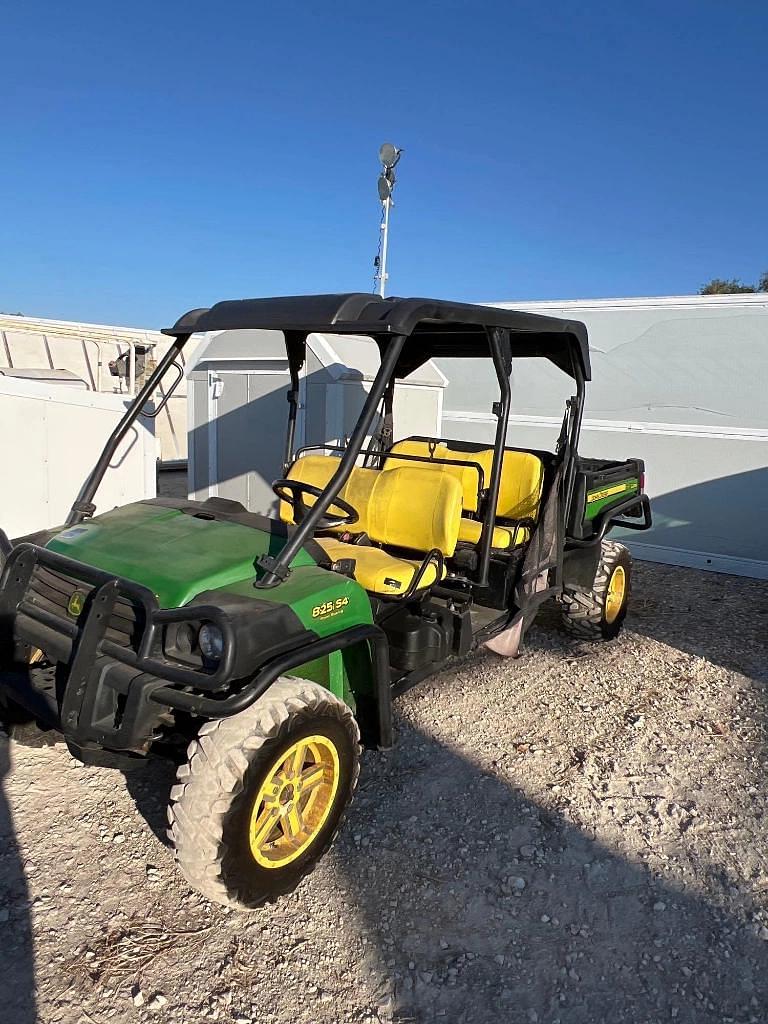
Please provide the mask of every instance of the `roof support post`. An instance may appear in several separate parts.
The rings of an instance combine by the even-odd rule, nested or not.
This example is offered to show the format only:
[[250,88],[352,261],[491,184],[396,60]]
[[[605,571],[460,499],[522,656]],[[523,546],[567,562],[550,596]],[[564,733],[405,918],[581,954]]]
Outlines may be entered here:
[[286,473],[293,460],[296,422],[299,404],[299,373],[304,364],[306,355],[306,333],[291,331],[284,331],[289,366],[290,384],[287,396],[289,411],[283,465]]
[[405,341],[405,335],[395,335],[377,339],[382,356],[381,363],[354,429],[335,473],[302,522],[298,525],[277,557],[263,556],[257,562],[258,566],[265,570],[264,575],[254,585],[260,588],[268,588],[278,584],[287,577],[291,562],[307,540],[311,538],[317,525],[351,474],[383,395],[394,374],[397,361]]
[[512,365],[510,335],[508,330],[494,327],[487,330],[492,359],[500,389],[500,401],[493,406],[493,411],[497,418],[493,461],[479,546],[479,562],[476,581],[478,586],[488,586],[490,556],[501,478],[502,463],[506,439],[511,400],[510,374]]
[[569,418],[566,443],[563,454],[563,473],[564,479],[563,502],[563,520],[567,527],[571,520],[571,507],[575,481],[579,439],[583,415],[585,392],[585,383],[584,376],[578,361],[573,359],[573,373],[577,386],[577,394],[569,400]]

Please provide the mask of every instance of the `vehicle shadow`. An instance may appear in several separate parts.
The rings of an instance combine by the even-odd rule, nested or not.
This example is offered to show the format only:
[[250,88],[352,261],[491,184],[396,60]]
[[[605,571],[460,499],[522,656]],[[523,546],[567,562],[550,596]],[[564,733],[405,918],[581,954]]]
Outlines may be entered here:
[[[413,723],[422,699],[429,700],[429,683],[422,683],[397,715],[397,745],[390,753],[365,752],[359,793],[328,862],[344,890],[342,912],[354,916],[365,940],[364,961],[377,980],[373,985],[378,1020],[417,1024],[497,1024],[646,1024],[671,1020],[684,1024],[763,1024],[768,1003],[768,944],[750,878],[737,878],[709,855],[707,834],[693,840],[672,828],[663,846],[671,868],[668,878],[643,862],[644,823],[630,813],[626,823],[626,846],[613,848],[597,839],[589,817],[581,818],[577,808],[545,806],[533,793],[524,758],[502,756],[512,745],[496,732],[497,747],[473,736],[473,747],[464,746],[459,723],[450,742]],[[138,810],[165,844],[165,807],[173,776],[173,766],[154,761],[142,772],[125,776]],[[698,844],[697,871],[682,884],[674,868],[683,842]],[[317,895],[315,875],[301,889],[309,911]],[[449,678],[441,701],[449,708],[453,681]],[[476,655],[481,675],[493,656]]]
[[[641,862],[610,849],[560,813],[542,807],[525,795],[525,772],[483,766],[401,719],[397,746],[385,759],[371,753],[361,787],[336,853],[350,900],[364,920],[375,971],[381,978],[379,1020],[419,1022],[542,1024],[639,1024],[675,1020],[683,1024],[763,1022],[768,1002],[768,944],[757,938],[747,910],[732,909],[733,883],[714,867],[706,881],[708,898],[661,878]],[[739,906],[747,907],[746,882]]]
[[176,765],[170,761],[152,757],[141,769],[123,772],[126,788],[138,811],[160,843],[166,847],[170,846],[168,835],[168,809],[171,789],[175,782]]
[[29,896],[23,863],[16,838],[12,815],[4,791],[3,782],[11,770],[10,740],[0,727],[0,1019],[17,1024],[33,1024],[37,1021],[34,955]]

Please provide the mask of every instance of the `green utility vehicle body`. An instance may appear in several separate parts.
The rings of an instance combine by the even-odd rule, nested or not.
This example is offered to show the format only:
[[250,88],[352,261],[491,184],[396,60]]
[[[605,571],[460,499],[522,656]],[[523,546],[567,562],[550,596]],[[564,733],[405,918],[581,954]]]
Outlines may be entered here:
[[[543,601],[592,585],[599,575],[603,540],[615,525],[647,530],[651,520],[641,460],[614,462],[580,458],[577,450],[589,360],[585,327],[578,323],[507,310],[422,299],[390,299],[354,294],[226,302],[186,314],[168,332],[174,342],[110,439],[63,527],[11,542],[0,532],[0,697],[25,707],[38,722],[62,731],[72,752],[86,762],[127,768],[173,738],[189,741],[203,722],[235,716],[253,706],[279,678],[296,677],[319,683],[353,710],[366,743],[385,748],[393,744],[391,697],[455,657],[509,634],[521,638]],[[282,504],[281,519],[262,516],[226,499],[143,501],[97,515],[94,497],[118,447],[193,332],[253,328],[284,331],[290,375],[284,478],[272,485]],[[496,373],[500,398],[489,405],[496,422],[493,446],[440,438],[407,438],[393,444],[394,385],[431,357],[490,357]],[[309,332],[371,336],[379,347],[382,363],[346,447],[323,446],[324,460],[294,447],[299,378]],[[507,445],[513,358],[546,358],[575,381],[555,451],[535,453]],[[439,489],[446,503],[427,516],[421,541],[408,522]],[[534,511],[522,510],[514,467],[533,473]],[[350,483],[371,496],[368,509],[355,508]],[[409,508],[403,487],[417,487]],[[627,601],[613,619],[619,628]]]
[[[163,724],[162,706],[152,699],[159,679],[179,680],[212,695],[179,706],[179,712],[204,713],[206,699],[216,715],[226,712],[217,693],[257,674],[260,666],[285,654],[305,650],[338,634],[366,637],[372,629],[372,610],[368,594],[352,579],[319,566],[311,542],[293,557],[290,575],[280,588],[259,591],[252,584],[264,572],[256,565],[261,556],[275,556],[285,544],[289,530],[283,523],[260,516],[234,513],[238,521],[227,520],[228,501],[196,502],[156,499],[129,504],[80,523],[35,536],[35,546],[23,538],[12,547],[0,596],[0,609],[15,600],[14,583],[28,583],[16,608],[16,635],[0,648],[4,664],[0,679],[7,695],[30,707],[40,723],[62,729],[72,752],[85,762],[127,768],[144,758]],[[331,644],[334,649],[305,661],[294,657],[291,672],[324,686],[360,716],[373,743],[380,739],[375,713],[374,674],[367,644]],[[83,677],[95,696],[64,717],[65,702],[56,691],[56,672],[38,670],[34,702],[28,700],[29,657],[38,649],[72,663],[87,621],[97,622],[93,601],[104,578],[115,580],[118,598],[110,613],[104,613],[99,654],[91,656]],[[195,630],[208,621],[225,626],[230,652],[225,677],[176,638],[188,624]],[[163,706],[174,703],[174,693],[167,692]],[[57,627],[65,627],[63,637],[51,638]],[[78,637],[77,648],[65,634]],[[148,630],[156,618],[159,629]]]
[[[291,564],[292,572],[285,585],[272,591],[256,592],[252,581],[261,573],[255,565],[260,555],[276,555],[285,543],[286,533],[275,520],[264,521],[267,528],[215,520],[209,506],[201,509],[200,504],[159,501],[139,502],[110,511],[83,524],[60,531],[46,545],[46,549],[108,573],[139,583],[153,593],[160,609],[178,609],[196,604],[194,600],[204,593],[207,604],[222,605],[231,597],[246,601],[245,616],[254,615],[266,627],[279,611],[280,648],[309,633],[318,640],[358,625],[370,625],[373,617],[367,593],[353,580],[321,568],[306,549],[301,549]],[[369,696],[371,677],[370,665],[341,651],[295,668],[296,674],[320,682],[355,709],[357,695]],[[286,630],[286,610],[294,613],[296,630]]]

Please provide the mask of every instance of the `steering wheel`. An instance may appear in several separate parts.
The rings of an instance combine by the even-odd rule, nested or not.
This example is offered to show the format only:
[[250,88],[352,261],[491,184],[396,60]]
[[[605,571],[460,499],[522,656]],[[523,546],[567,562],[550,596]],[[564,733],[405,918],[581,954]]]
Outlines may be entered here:
[[[300,481],[286,478],[282,478],[275,481],[272,485],[273,492],[282,500],[288,503],[292,507],[294,520],[298,525],[306,518],[312,507],[307,505],[304,500],[304,495],[308,494],[317,499],[323,494],[322,489],[310,484]],[[317,529],[327,529],[353,525],[359,520],[359,513],[352,505],[337,496],[326,511],[320,518],[317,525]],[[342,514],[332,515],[331,509],[340,510]]]

